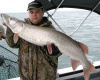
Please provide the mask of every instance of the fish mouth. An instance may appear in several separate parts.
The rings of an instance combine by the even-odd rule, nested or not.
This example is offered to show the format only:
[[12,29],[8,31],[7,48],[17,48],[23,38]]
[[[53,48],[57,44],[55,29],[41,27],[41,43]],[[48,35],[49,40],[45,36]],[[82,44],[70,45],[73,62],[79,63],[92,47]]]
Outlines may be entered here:
[[5,21],[4,16],[5,15],[1,14],[0,15],[3,21]]
[[1,18],[2,16],[2,14],[0,14]]
[[8,16],[7,15],[2,13],[3,14],[0,14],[1,17],[4,21],[4,19],[8,19],[10,17]]
[[9,23],[9,16],[8,16],[5,14],[0,14],[2,20],[5,24]]
[[1,18],[4,19],[4,14],[0,14]]

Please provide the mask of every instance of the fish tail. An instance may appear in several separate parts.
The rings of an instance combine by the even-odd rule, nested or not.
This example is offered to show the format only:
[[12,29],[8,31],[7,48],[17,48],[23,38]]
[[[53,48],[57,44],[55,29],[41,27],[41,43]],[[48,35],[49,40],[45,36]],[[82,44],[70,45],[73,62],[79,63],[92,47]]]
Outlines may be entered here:
[[84,68],[84,76],[85,80],[89,80],[90,76],[90,72],[95,72],[96,74],[97,71],[94,66],[90,63],[90,67],[86,70]]

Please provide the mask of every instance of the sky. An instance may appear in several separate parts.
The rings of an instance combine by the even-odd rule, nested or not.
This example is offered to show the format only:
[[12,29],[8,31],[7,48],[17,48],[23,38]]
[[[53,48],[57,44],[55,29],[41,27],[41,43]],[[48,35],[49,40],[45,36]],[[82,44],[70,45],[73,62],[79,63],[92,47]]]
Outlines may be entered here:
[[[31,1],[35,1],[33,0],[0,0],[0,13],[13,13],[22,12],[26,12],[27,10],[28,5]],[[69,8],[65,9],[59,9],[62,11],[63,10],[67,10],[68,11],[73,9],[67,9]]]
[[28,3],[29,3],[34,0],[0,0],[0,13],[10,13],[14,12],[12,13],[17,12],[26,12],[27,11]]

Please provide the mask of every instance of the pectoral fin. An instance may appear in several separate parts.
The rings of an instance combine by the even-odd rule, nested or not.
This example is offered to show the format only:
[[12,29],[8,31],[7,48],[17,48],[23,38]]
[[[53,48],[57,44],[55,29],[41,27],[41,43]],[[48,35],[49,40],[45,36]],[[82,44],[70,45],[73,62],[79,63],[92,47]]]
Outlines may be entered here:
[[52,48],[51,44],[48,44],[47,46],[49,54],[52,54]]
[[18,39],[19,38],[17,34],[14,34],[14,38],[13,36],[14,43],[17,43]]

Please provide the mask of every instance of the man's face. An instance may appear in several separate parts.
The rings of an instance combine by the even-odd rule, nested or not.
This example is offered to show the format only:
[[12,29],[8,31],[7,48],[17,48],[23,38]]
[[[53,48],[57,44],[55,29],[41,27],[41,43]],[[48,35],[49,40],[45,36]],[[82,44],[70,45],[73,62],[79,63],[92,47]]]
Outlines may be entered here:
[[29,13],[29,17],[31,22],[35,24],[38,24],[42,19],[44,14],[44,10],[43,10],[39,8],[33,8],[28,11]]

